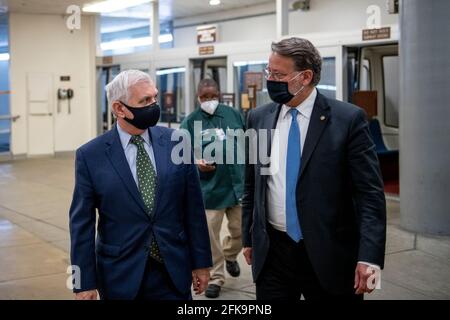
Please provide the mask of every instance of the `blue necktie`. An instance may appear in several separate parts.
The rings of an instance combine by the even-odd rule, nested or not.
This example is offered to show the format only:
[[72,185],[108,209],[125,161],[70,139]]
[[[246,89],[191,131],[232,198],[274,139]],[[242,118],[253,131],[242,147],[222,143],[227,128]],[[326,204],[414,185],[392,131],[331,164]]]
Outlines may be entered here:
[[286,223],[287,233],[295,242],[299,242],[302,238],[302,234],[298,217],[296,201],[296,191],[297,181],[299,173],[301,161],[301,143],[299,126],[297,120],[298,109],[291,109],[290,111],[292,118],[291,124],[289,132],[287,153],[286,170]]

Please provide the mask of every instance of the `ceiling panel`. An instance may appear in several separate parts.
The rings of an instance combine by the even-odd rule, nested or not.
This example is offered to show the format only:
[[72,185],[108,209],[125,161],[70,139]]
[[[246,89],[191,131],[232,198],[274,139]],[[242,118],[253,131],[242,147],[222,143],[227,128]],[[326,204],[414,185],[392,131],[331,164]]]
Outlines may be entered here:
[[[177,18],[194,16],[216,12],[220,10],[227,10],[246,7],[271,2],[275,2],[275,0],[221,0],[221,4],[217,6],[209,6],[209,0],[160,0],[160,18],[163,20],[169,20]],[[7,5],[10,12],[37,13],[64,14],[68,5],[77,5],[82,6],[88,3],[99,2],[102,0],[0,0],[0,8],[2,3]],[[146,4],[124,12],[135,11],[136,15],[140,14],[144,18],[148,13],[150,6]]]

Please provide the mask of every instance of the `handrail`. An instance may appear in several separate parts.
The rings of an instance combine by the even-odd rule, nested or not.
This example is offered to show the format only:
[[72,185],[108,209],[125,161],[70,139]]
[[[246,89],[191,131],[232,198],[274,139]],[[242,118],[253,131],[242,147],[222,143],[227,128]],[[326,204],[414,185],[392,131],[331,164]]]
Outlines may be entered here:
[[0,91],[0,95],[10,95],[11,93],[11,91]]
[[3,115],[5,116],[0,116],[0,120],[12,120],[14,122],[20,118],[20,115],[13,116],[11,115]]

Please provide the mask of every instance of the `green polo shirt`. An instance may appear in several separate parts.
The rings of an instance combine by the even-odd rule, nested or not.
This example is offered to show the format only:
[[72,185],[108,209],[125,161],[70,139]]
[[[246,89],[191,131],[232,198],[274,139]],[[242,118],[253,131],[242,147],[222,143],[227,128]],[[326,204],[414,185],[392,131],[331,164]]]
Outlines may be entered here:
[[[202,191],[206,209],[222,209],[239,204],[243,193],[244,179],[244,164],[238,164],[236,155],[238,146],[237,137],[227,136],[227,129],[245,129],[243,119],[241,115],[236,109],[223,104],[219,104],[214,114],[211,115],[198,108],[182,121],[180,128],[185,129],[190,133],[192,146],[198,159],[209,146],[209,150],[212,150],[211,143],[215,141],[220,141],[223,146],[223,164],[216,163],[214,172],[203,172],[199,171]],[[234,139],[234,164],[226,164],[226,139]],[[194,121],[201,121],[201,131],[194,133]],[[193,138],[202,139],[202,142],[197,144],[203,150],[195,150],[196,146]],[[225,139],[222,133],[225,133]]]

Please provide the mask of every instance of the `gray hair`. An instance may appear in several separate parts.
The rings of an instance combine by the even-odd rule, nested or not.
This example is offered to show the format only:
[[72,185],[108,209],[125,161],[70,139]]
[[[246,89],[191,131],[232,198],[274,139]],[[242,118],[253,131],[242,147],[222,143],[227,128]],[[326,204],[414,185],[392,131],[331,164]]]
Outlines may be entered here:
[[129,89],[134,85],[140,82],[146,82],[152,84],[152,80],[148,74],[144,72],[137,70],[126,70],[118,74],[105,88],[107,96],[108,101],[111,106],[114,101],[122,101],[128,103],[130,97],[129,94]]
[[293,37],[285,39],[278,42],[273,42],[271,46],[272,51],[282,56],[291,58],[294,61],[295,67],[297,71],[312,70],[313,74],[312,85],[316,85],[320,82],[321,74],[322,63],[322,59],[318,51],[311,42],[302,38]]

